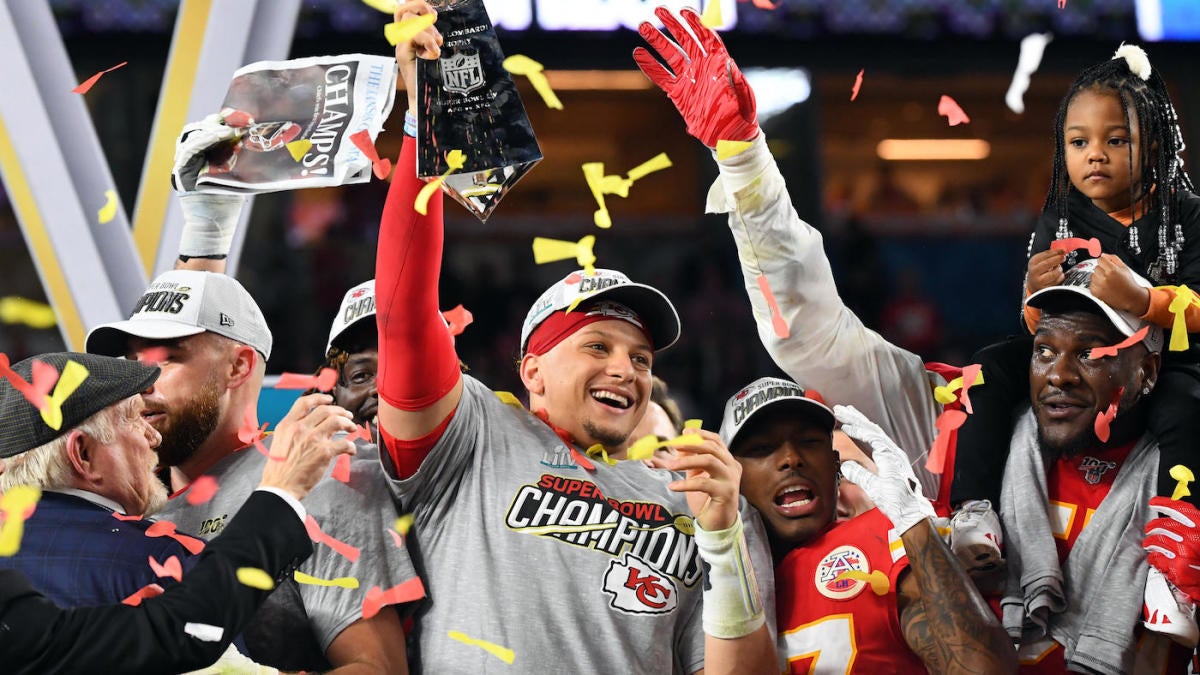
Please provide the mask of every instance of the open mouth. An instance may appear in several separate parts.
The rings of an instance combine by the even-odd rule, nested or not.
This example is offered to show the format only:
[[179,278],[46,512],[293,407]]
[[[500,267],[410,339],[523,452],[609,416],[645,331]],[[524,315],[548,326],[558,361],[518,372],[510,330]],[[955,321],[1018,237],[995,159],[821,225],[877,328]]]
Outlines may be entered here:
[[626,410],[630,408],[632,404],[632,399],[623,395],[604,389],[595,389],[590,392],[592,398],[601,404],[621,410]]
[[785,487],[777,493],[774,500],[776,507],[784,516],[798,516],[805,515],[812,511],[815,506],[816,498],[811,488],[801,485]]
[[153,426],[164,420],[166,416],[165,412],[153,410],[143,410],[141,415],[144,420]]

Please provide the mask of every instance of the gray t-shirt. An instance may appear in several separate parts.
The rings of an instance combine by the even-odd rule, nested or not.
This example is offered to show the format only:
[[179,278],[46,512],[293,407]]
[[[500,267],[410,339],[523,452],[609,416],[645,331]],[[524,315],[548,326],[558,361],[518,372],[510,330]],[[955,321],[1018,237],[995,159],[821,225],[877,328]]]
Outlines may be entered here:
[[[610,466],[596,458],[594,472],[578,467],[561,439],[545,424],[522,408],[502,403],[493,392],[473,378],[464,375],[463,397],[453,418],[418,472],[408,479],[391,481],[397,498],[415,514],[411,537],[431,601],[418,618],[417,640],[409,640],[419,673],[527,672],[552,673],[613,672],[646,673],[690,673],[704,667],[704,636],[702,622],[702,565],[691,533],[693,520],[684,495],[665,488],[675,475],[629,460]],[[754,513],[746,525],[764,599],[773,599],[771,564],[760,521]],[[512,666],[478,646],[464,642],[462,638],[490,642],[513,651]],[[394,476],[389,457],[383,452],[385,468]]]
[[[354,563],[325,544],[314,544],[314,554],[298,568],[301,572],[322,579],[353,577],[360,581],[357,589],[289,582],[276,588],[243,634],[249,656],[259,663],[286,670],[325,670],[331,668],[324,655],[336,635],[361,617],[363,598],[374,585],[386,590],[416,576],[406,548],[398,548],[389,532],[398,515],[380,467],[376,445],[357,441],[357,454],[351,458],[350,483],[343,483],[327,474],[302,501],[309,515],[315,519],[323,532],[362,550]],[[217,480],[219,489],[209,502],[190,506],[185,491],[170,500],[158,517],[175,522],[179,530],[209,539],[219,534],[259,483],[267,458],[252,446],[224,458],[205,473]]]

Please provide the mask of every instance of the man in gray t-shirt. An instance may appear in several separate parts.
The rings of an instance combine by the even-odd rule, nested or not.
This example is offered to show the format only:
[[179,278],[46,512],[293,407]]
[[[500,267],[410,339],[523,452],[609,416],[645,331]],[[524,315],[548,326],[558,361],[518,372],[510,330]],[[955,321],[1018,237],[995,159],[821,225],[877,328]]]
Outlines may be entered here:
[[[438,315],[437,293],[442,243],[441,194],[435,193],[422,213],[412,207],[424,183],[415,176],[416,141],[405,137],[381,221],[376,266],[376,317],[379,329],[379,420],[383,461],[399,500],[416,517],[410,540],[418,553],[431,603],[417,621],[415,663],[429,673],[476,673],[481,671],[691,673],[699,671],[779,672],[762,596],[771,594],[769,561],[754,574],[750,550],[763,552],[760,522],[738,517],[740,467],[713,432],[694,430],[675,443],[680,456],[665,463],[680,475],[634,462],[644,449],[630,438],[650,399],[651,367],[657,352],[675,343],[681,329],[675,309],[662,293],[611,270],[587,269],[572,273],[546,291],[529,312],[523,328],[520,374],[529,394],[530,413],[510,394],[495,392],[460,371],[451,336]],[[416,111],[415,57],[437,58],[441,36],[431,27],[397,48],[397,59],[408,88],[410,110]],[[425,2],[411,1],[399,6],[397,21],[433,11]]]

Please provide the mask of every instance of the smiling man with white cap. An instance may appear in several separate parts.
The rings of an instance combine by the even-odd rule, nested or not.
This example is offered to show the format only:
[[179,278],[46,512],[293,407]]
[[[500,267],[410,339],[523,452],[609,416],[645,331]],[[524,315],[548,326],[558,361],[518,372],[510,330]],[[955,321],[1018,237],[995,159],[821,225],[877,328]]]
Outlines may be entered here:
[[[396,495],[416,516],[412,532],[425,560],[424,577],[434,602],[420,618],[415,658],[426,673],[474,673],[503,667],[494,655],[453,637],[456,632],[510,649],[512,667],[525,672],[777,672],[774,646],[759,585],[770,595],[770,562],[756,517],[744,524],[738,513],[738,466],[715,434],[701,430],[668,466],[688,473],[683,477],[647,467],[641,461],[617,461],[650,400],[651,369],[657,354],[677,341],[681,329],[675,309],[660,291],[607,269],[574,271],[547,288],[522,322],[520,374],[531,408],[461,372],[452,340],[437,311],[443,235],[441,192],[435,192],[423,214],[412,207],[424,183],[415,176],[416,141],[406,134],[382,217],[376,263],[376,316],[379,327],[379,417],[384,459]],[[397,47],[397,58],[415,111],[415,58],[437,58],[441,36],[433,26]],[[398,7],[396,21],[435,12],[426,2],[410,1]],[[758,581],[748,551],[758,552]],[[580,628],[564,643],[564,626]]]

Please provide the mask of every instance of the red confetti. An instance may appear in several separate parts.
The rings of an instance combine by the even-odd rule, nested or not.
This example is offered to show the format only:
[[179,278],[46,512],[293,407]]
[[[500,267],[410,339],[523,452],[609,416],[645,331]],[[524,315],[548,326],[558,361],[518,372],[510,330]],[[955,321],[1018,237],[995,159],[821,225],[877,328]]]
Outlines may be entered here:
[[763,294],[769,306],[772,319],[772,324],[777,337],[787,339],[790,335],[790,330],[787,324],[783,318],[776,300],[768,281],[764,274],[760,274],[757,278],[758,285]]
[[1067,1],[1068,0],[1058,0],[1057,5],[1059,9],[1063,9],[1066,7]]
[[373,587],[367,591],[362,607],[362,619],[369,619],[377,614],[386,605],[401,604],[418,600],[426,596],[425,588],[419,578],[413,578],[385,591],[378,586]]
[[850,101],[854,101],[859,93],[863,80],[865,69],[861,69],[857,75],[852,90]]
[[71,92],[78,94],[85,94],[95,85],[102,75],[127,65],[127,62],[124,61],[116,65],[95,74],[75,87]]
[[386,179],[390,173],[392,168],[390,160],[380,158],[367,130],[363,129],[350,135],[349,139],[372,161],[373,171],[376,177],[381,180]]
[[[753,0],[754,6],[760,9],[771,11],[777,8],[779,4],[774,4],[769,0]],[[745,2],[749,0],[739,0],[741,2]]]
[[571,285],[579,283],[582,279],[582,277],[577,271],[567,276],[562,282],[566,285]]
[[200,540],[177,532],[175,523],[170,521],[162,520],[154,523],[146,530],[145,534],[149,537],[155,537],[166,536],[175,540],[183,546],[194,555],[198,554],[205,548],[205,543]]
[[369,443],[374,441],[370,429],[365,425],[356,425],[355,430],[346,436],[346,440],[353,442],[360,439]]
[[977,380],[981,372],[982,367],[981,364],[971,364],[962,369],[963,384],[959,398],[968,414],[973,414],[972,406],[968,394],[969,390]]
[[1101,443],[1105,443],[1109,440],[1110,434],[1110,425],[1115,418],[1118,410],[1118,406],[1124,390],[1124,386],[1115,393],[1113,400],[1104,412],[1098,412],[1094,425],[1095,434]]
[[130,515],[120,514],[115,512],[111,514],[114,518],[120,521],[139,521],[143,519],[143,516],[139,515]]
[[404,548],[404,541],[402,537],[399,533],[389,527],[386,531],[390,534],[397,548]]
[[31,370],[32,383],[27,382],[10,368],[10,362],[6,354],[0,352],[0,374],[36,408],[40,411],[45,410],[49,404],[48,397],[59,377],[59,373],[53,366],[34,359]]
[[573,446],[568,446],[573,459],[580,467],[587,471],[595,471],[595,464]]
[[161,586],[155,583],[151,583],[136,591],[121,601],[124,605],[137,606],[141,604],[142,600],[155,597],[163,594],[164,590]]
[[942,95],[939,102],[937,111],[939,115],[948,117],[949,126],[954,126],[965,123],[969,123],[970,119],[955,100],[946,95]]
[[1110,356],[1115,357],[1120,349],[1123,349],[1137,344],[1143,340],[1148,332],[1150,326],[1144,326],[1126,339],[1115,345],[1102,347],[1092,348],[1089,352],[1089,359],[1097,359]]
[[1086,249],[1089,255],[1094,258],[1099,258],[1102,252],[1101,245],[1097,238],[1086,239],[1074,237],[1055,240],[1050,245],[1050,250],[1063,250],[1068,252],[1079,249]]
[[155,560],[153,556],[149,556],[149,565],[157,577],[171,577],[178,581],[182,581],[182,567],[178,556],[170,556],[164,563],[160,564]]
[[161,346],[154,346],[145,348],[137,352],[137,360],[141,363],[148,365],[156,365],[166,360],[168,353],[168,348]]
[[926,467],[931,473],[940,474],[944,471],[946,457],[948,450],[951,433],[961,427],[967,418],[967,413],[961,410],[946,410],[935,420],[935,425],[938,430],[938,434],[929,452]]
[[246,111],[228,108],[221,110],[221,116],[227,125],[233,127],[247,127],[255,122],[254,118]]
[[827,402],[823,397],[817,390],[811,389],[807,389],[804,394],[804,397],[815,401],[828,406]]
[[335,551],[352,562],[357,562],[361,552],[359,548],[353,546],[339,540],[323,532],[315,519],[311,514],[308,514],[305,521],[306,529],[311,539],[317,543],[323,543],[327,545]]
[[466,327],[470,325],[473,321],[473,314],[461,304],[452,309],[442,312],[444,318],[449,324],[449,329],[451,336],[457,336],[463,333]]
[[188,503],[192,505],[198,505],[209,501],[218,490],[218,484],[215,478],[207,475],[203,475],[195,480],[192,484],[186,498]]
[[350,455],[341,453],[335,461],[331,475],[334,479],[347,484],[350,482]]
[[322,392],[329,392],[337,382],[337,372],[330,368],[322,368],[318,375],[308,375],[286,372],[281,374],[275,386],[276,389],[296,389],[300,390],[315,389]]

